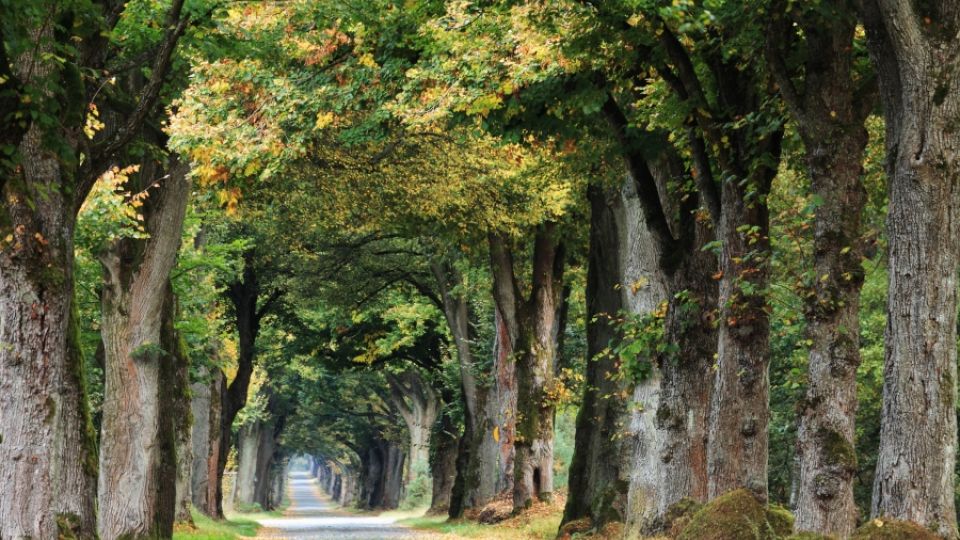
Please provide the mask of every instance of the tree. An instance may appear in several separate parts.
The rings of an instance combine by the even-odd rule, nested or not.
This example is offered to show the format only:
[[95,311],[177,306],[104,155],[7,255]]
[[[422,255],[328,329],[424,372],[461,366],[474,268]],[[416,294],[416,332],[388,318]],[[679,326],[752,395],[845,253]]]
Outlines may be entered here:
[[960,60],[952,53],[960,12],[954,2],[895,2],[870,0],[862,3],[862,15],[868,31],[868,43],[877,73],[886,122],[887,172],[889,179],[889,213],[887,219],[890,269],[887,307],[888,323],[885,341],[883,412],[871,515],[915,521],[949,538],[957,535],[953,483],[957,440],[956,405],[957,225],[956,214],[960,200],[956,188],[958,145],[960,141],[952,125],[960,107],[960,99],[955,89]]
[[[856,467],[855,451],[856,371],[860,363],[859,341],[859,295],[863,281],[861,219],[867,195],[861,183],[863,153],[868,140],[864,122],[874,103],[870,93],[876,85],[872,77],[856,72],[855,11],[850,3],[833,2],[810,12],[790,11],[782,3],[770,6],[775,14],[768,35],[766,49],[770,70],[793,117],[804,143],[812,190],[819,202],[815,211],[814,266],[806,302],[807,331],[812,341],[809,356],[809,386],[802,407],[798,432],[799,479],[796,529],[846,537],[853,533],[857,515],[853,494],[853,477]],[[805,56],[794,69],[786,61],[787,49],[800,50]],[[803,32],[805,49],[796,46],[799,32],[789,33],[791,21]],[[801,65],[804,75],[801,91],[794,80]]]
[[159,90],[170,68],[171,54],[189,19],[182,12],[183,1],[174,1],[165,15],[165,28],[147,86],[130,97],[135,104],[124,122],[112,125],[91,141],[84,130],[89,115],[83,104],[96,103],[96,90],[110,78],[102,71],[115,48],[108,31],[118,23],[125,8],[119,1],[100,4],[42,2],[17,5],[5,19],[0,67],[3,77],[3,119],[12,128],[5,133],[2,171],[4,248],[0,263],[0,309],[4,314],[0,337],[7,345],[0,354],[0,377],[4,382],[0,422],[4,442],[0,464],[0,490],[7,494],[0,503],[0,534],[6,537],[55,537],[59,528],[86,538],[94,535],[93,484],[95,454],[86,414],[76,337],[71,332],[73,289],[73,234],[78,210],[95,181],[135,135],[158,100]]

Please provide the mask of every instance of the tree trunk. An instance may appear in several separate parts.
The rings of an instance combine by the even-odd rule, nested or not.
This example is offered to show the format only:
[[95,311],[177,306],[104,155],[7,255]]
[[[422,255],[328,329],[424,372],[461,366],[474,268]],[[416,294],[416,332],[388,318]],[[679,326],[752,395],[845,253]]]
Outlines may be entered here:
[[516,397],[515,372],[510,338],[503,318],[496,311],[494,325],[496,330],[492,382],[487,385],[479,385],[475,378],[472,345],[476,339],[471,311],[465,293],[458,290],[462,285],[462,278],[456,266],[434,262],[431,267],[440,289],[444,313],[457,349],[461,378],[461,386],[465,420],[465,429],[458,447],[456,477],[451,495],[450,514],[452,518],[460,518],[466,510],[483,506],[500,492],[512,487]]
[[[636,383],[628,390],[629,400],[625,416],[619,422],[626,427],[627,439],[624,443],[626,450],[622,458],[629,483],[626,510],[626,531],[629,537],[650,528],[657,516],[658,473],[659,469],[660,432],[656,429],[655,417],[660,397],[660,372],[655,368],[649,378]],[[660,245],[654,239],[648,226],[635,181],[631,173],[622,191],[623,205],[622,214],[617,212],[621,262],[625,310],[634,316],[649,314],[659,306],[667,296],[663,275],[658,271],[657,262],[661,255]]]
[[616,322],[625,305],[622,264],[623,258],[621,241],[627,237],[621,234],[617,217],[624,212],[620,192],[609,193],[592,184],[588,189],[591,212],[587,283],[587,359],[584,384],[585,391],[576,422],[575,449],[569,472],[569,489],[562,524],[588,517],[595,528],[600,529],[608,522],[625,522],[630,473],[629,462],[622,459],[630,453],[630,438],[624,435],[624,419],[628,417],[629,381],[622,375],[619,357],[608,352],[621,338]]
[[192,489],[193,503],[199,511],[209,516],[217,516],[217,499],[220,478],[218,472],[221,430],[221,399],[225,385],[223,372],[218,368],[212,366],[208,382],[202,382],[205,375],[201,376],[201,382],[192,384],[193,399],[192,403],[193,425],[193,482]]
[[238,434],[237,450],[238,462],[234,490],[234,508],[241,511],[249,511],[256,502],[256,487],[259,457],[259,451],[261,447],[263,433],[266,429],[258,419],[241,427]]
[[[711,499],[732,490],[745,487],[763,500],[767,499],[769,398],[769,321],[766,294],[769,278],[769,214],[764,202],[756,202],[757,197],[767,195],[777,167],[757,165],[751,172],[740,171],[737,167],[723,170],[740,172],[722,183],[720,190],[721,213],[715,231],[721,242],[719,298],[720,316],[716,366],[710,417],[708,460],[708,494]],[[742,149],[735,154],[746,163],[761,151],[749,148],[755,141],[739,141],[734,145]],[[768,136],[769,151],[779,157],[781,131]]]
[[[797,436],[798,472],[795,529],[846,538],[854,532],[858,513],[853,496],[853,478],[857,468],[855,451],[856,371],[860,363],[859,342],[859,294],[863,282],[861,221],[867,195],[860,181],[863,153],[869,138],[863,124],[874,100],[863,97],[854,76],[854,33],[857,21],[854,13],[839,13],[827,20],[815,18],[803,22],[809,59],[804,67],[804,95],[797,95],[777,42],[767,41],[770,63],[804,142],[806,159],[813,192],[820,202],[815,211],[814,240],[814,277],[805,310],[810,345],[807,392],[798,409],[800,415]],[[784,18],[770,36],[786,29],[789,22]]]
[[407,427],[410,440],[409,444],[410,454],[405,482],[409,486],[419,475],[429,475],[430,449],[430,435],[437,417],[439,401],[435,391],[428,385],[416,371],[409,370],[397,376],[387,374],[392,403],[397,408]]
[[[672,506],[684,498],[704,502],[708,499],[708,435],[714,376],[713,369],[717,351],[716,307],[718,300],[718,287],[714,277],[717,267],[717,259],[706,247],[713,239],[712,226],[699,215],[706,211],[701,194],[692,194],[676,202],[680,215],[674,226],[676,240],[658,257],[659,268],[667,287],[667,312],[664,322],[664,342],[669,348],[658,356],[661,378],[661,390],[656,415],[659,443],[656,517],[647,528],[648,533],[660,532],[668,524],[662,520]],[[667,192],[667,182],[690,175],[674,153],[668,153],[650,163],[651,172],[661,193]]]
[[448,514],[450,508],[453,489],[457,473],[456,467],[458,455],[459,429],[450,409],[452,405],[449,401],[454,397],[450,395],[445,398],[446,403],[443,408],[439,425],[431,440],[432,446],[430,467],[432,478],[432,492],[431,503],[427,514],[434,515]]
[[954,33],[960,22],[960,11],[954,1],[919,2],[866,1],[864,18],[870,33],[871,50],[880,78],[881,94],[886,114],[889,188],[888,238],[889,242],[889,284],[881,436],[873,494],[872,515],[917,522],[948,538],[956,538],[957,525],[954,497],[954,473],[957,445],[956,401],[957,323],[957,281],[960,216],[960,134],[955,127],[960,110],[960,60],[955,53]]
[[233,306],[239,344],[239,354],[237,371],[233,381],[223,389],[221,396],[221,416],[219,450],[217,466],[216,497],[217,517],[223,517],[223,506],[222,480],[231,445],[233,423],[240,410],[245,406],[256,355],[256,340],[262,319],[279,295],[277,290],[259,306],[260,286],[255,266],[254,254],[252,250],[244,254],[244,268],[241,280],[228,285],[226,293]]
[[[92,433],[82,378],[82,361],[72,320],[74,201],[63,194],[62,181],[64,173],[56,156],[44,147],[42,130],[33,124],[19,144],[20,167],[2,182],[2,234],[12,239],[0,251],[0,340],[5,345],[0,348],[0,494],[0,538],[56,538],[58,529],[81,538],[93,538],[95,525],[93,477],[96,473],[96,446]],[[34,74],[40,78],[50,75],[48,63],[37,63]]]
[[[186,165],[173,160],[169,174],[145,206],[147,212],[146,229],[151,235],[148,240],[123,239],[99,256],[104,268],[104,286],[102,296],[102,333],[106,356],[105,380],[99,478],[98,533],[104,539],[156,537],[159,508],[159,469],[162,459],[160,413],[160,363],[167,362],[170,353],[163,350],[161,344],[162,312],[165,288],[178,251],[189,188]],[[148,161],[141,169],[139,175],[144,188],[152,184],[161,169]]]
[[693,249],[684,253],[685,261],[668,279],[670,297],[664,331],[664,343],[675,345],[675,351],[664,355],[660,360],[661,386],[660,402],[656,412],[656,422],[660,435],[657,526],[668,524],[658,522],[672,505],[685,498],[703,502],[708,498],[708,475],[707,471],[708,437],[715,357],[717,350],[717,333],[713,306],[717,305],[717,286],[711,275],[716,267],[716,257],[701,248],[711,236],[707,224],[698,224],[697,240]]
[[535,498],[550,500],[553,489],[553,427],[555,407],[550,396],[554,382],[556,347],[556,321],[562,286],[563,252],[556,238],[556,224],[548,223],[538,229],[534,242],[532,289],[528,299],[522,299],[514,273],[512,256],[503,239],[494,234],[490,235],[491,266],[494,278],[494,295],[496,306],[505,323],[516,357],[517,402],[516,437],[514,444],[514,471],[513,502],[515,511],[529,507]]
[[406,456],[402,448],[397,444],[386,441],[384,449],[383,486],[383,499],[380,507],[386,509],[397,509],[403,495],[404,481],[404,465]]
[[163,291],[164,298],[161,317],[162,322],[160,348],[169,353],[160,365],[158,402],[170,404],[169,414],[162,415],[158,425],[158,448],[160,455],[158,474],[157,510],[155,529],[160,537],[172,536],[174,522],[180,521],[192,522],[189,506],[190,498],[190,470],[191,454],[189,400],[189,358],[175,326],[177,314],[177,301],[169,279]]
[[376,442],[370,446],[361,458],[362,465],[361,480],[362,484],[361,491],[361,508],[366,510],[382,507],[384,497],[383,493],[384,489],[383,483],[384,475],[384,457],[379,443]]

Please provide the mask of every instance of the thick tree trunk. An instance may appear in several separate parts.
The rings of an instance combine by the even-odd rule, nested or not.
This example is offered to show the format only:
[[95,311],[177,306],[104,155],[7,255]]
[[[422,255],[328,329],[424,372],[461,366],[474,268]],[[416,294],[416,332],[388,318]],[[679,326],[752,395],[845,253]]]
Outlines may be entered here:
[[[704,196],[699,193],[676,201],[661,195],[661,200],[674,201],[680,215],[674,224],[674,239],[664,249],[657,263],[667,285],[667,313],[664,322],[664,343],[668,344],[667,351],[659,355],[658,362],[662,379],[659,405],[656,411],[656,425],[660,437],[656,518],[647,532],[659,532],[668,524],[663,519],[672,505],[685,498],[705,502],[708,497],[707,457],[710,410],[714,378],[713,369],[717,351],[716,307],[718,300],[718,288],[715,278],[717,259],[706,247],[713,238],[712,227],[702,216],[707,210]],[[650,180],[654,181],[660,193],[667,193],[669,182],[679,178],[689,178],[690,173],[674,153],[666,153],[650,163]]]
[[518,392],[517,387],[516,361],[513,355],[513,344],[507,324],[496,307],[494,313],[494,327],[495,331],[493,349],[492,380],[483,388],[482,403],[479,413],[477,438],[473,442],[476,449],[470,454],[474,461],[470,466],[474,467],[478,480],[468,498],[472,503],[473,508],[481,507],[502,492],[511,490],[514,484],[515,446]]
[[[82,378],[82,360],[72,325],[74,202],[63,193],[61,186],[63,172],[56,156],[44,148],[42,131],[35,125],[28,130],[18,148],[23,159],[14,177],[2,182],[2,234],[11,238],[0,251],[0,341],[5,345],[0,348],[0,494],[0,538],[55,538],[59,528],[80,538],[93,538],[95,525],[93,477],[96,473],[96,447],[91,430]],[[49,75],[47,64],[36,64],[37,77]]]
[[238,461],[236,478],[235,480],[233,506],[240,511],[248,511],[256,502],[256,487],[260,450],[264,432],[268,430],[258,419],[242,426],[238,433],[237,449]]
[[595,528],[601,528],[608,522],[626,522],[626,506],[630,475],[629,462],[622,459],[630,453],[630,437],[624,436],[630,392],[630,382],[622,375],[620,358],[606,352],[621,339],[616,322],[625,305],[622,264],[623,260],[621,241],[627,237],[621,234],[617,217],[624,212],[620,192],[610,193],[592,184],[587,190],[591,208],[590,242],[587,279],[587,360],[584,385],[585,391],[576,422],[575,450],[569,473],[569,490],[562,523],[589,517]]
[[383,506],[384,493],[384,458],[379,442],[375,441],[361,457],[361,508],[369,510]]
[[[172,287],[168,281],[167,292],[167,305],[164,309],[164,315],[162,347],[172,353],[167,362],[162,363],[161,375],[160,402],[170,404],[170,414],[161,416],[166,432],[164,439],[171,448],[167,458],[171,475],[160,480],[161,490],[173,496],[172,519],[168,523],[193,523],[190,508],[192,496],[192,423],[190,393],[190,361],[185,344],[174,325],[176,317],[176,299]],[[160,521],[161,528],[169,521],[165,518]],[[172,483],[170,476],[175,479]]]
[[155,529],[160,537],[172,536],[174,522],[179,521],[192,522],[189,509],[190,495],[190,469],[191,453],[190,449],[189,378],[189,358],[175,326],[177,310],[177,300],[168,279],[163,293],[164,297],[161,317],[162,321],[160,348],[169,353],[160,365],[158,402],[170,404],[169,414],[161,415],[158,427],[158,450],[160,454],[158,473],[157,513],[155,523]]
[[398,508],[403,495],[404,483],[404,467],[406,455],[401,446],[391,442],[386,441],[383,450],[384,458],[383,477],[382,481],[383,487],[383,498],[380,507],[387,509],[393,509]]
[[954,497],[954,472],[957,447],[956,390],[957,334],[957,276],[960,241],[960,136],[955,125],[960,112],[960,59],[956,54],[955,32],[960,22],[960,11],[954,1],[913,2],[866,1],[864,18],[870,33],[872,52],[878,70],[887,125],[889,192],[888,236],[889,242],[889,284],[881,436],[873,494],[872,515],[914,521],[948,538],[956,538],[957,524]]
[[[863,153],[869,138],[863,124],[873,100],[862,97],[854,76],[854,48],[855,14],[839,13],[828,20],[814,19],[805,21],[803,28],[810,59],[805,66],[804,95],[798,96],[776,42],[768,40],[770,63],[803,139],[813,194],[821,201],[815,211],[814,278],[806,307],[807,334],[811,341],[807,392],[798,409],[796,507],[795,529],[846,538],[853,533],[858,514],[853,495],[853,480],[856,469],[855,441],[856,391],[856,371],[859,364],[859,293],[863,282],[861,218],[867,195],[860,181]],[[789,21],[784,20],[770,35],[787,28]]]
[[[271,492],[273,488],[275,468],[283,461],[278,452],[278,438],[283,428],[285,418],[280,416],[272,418],[262,424],[256,458],[256,467],[254,483],[254,503],[259,504],[262,509],[269,510],[273,508],[271,500]],[[269,409],[273,410],[275,405],[273,396],[271,393]]]
[[259,332],[261,320],[279,295],[277,290],[259,306],[260,286],[255,267],[254,252],[249,250],[244,256],[244,268],[241,280],[228,285],[226,293],[233,306],[239,344],[238,367],[233,381],[224,387],[221,396],[221,416],[219,450],[217,465],[216,497],[217,517],[223,517],[223,505],[222,480],[231,445],[233,423],[240,410],[245,406],[256,355],[256,339]]
[[[627,440],[622,458],[629,483],[626,512],[626,534],[631,538],[650,528],[656,519],[660,463],[659,459],[660,433],[656,428],[655,419],[660,397],[660,373],[655,367],[649,378],[634,384],[629,393],[626,415],[619,422],[626,426]],[[651,234],[632,174],[622,190],[623,204],[622,214],[617,212],[618,221],[624,302],[627,312],[639,316],[651,313],[667,298],[666,285],[656,263],[662,254],[660,247]]]
[[[669,277],[670,297],[664,332],[664,343],[674,344],[676,352],[665,355],[660,364],[661,382],[660,402],[656,412],[656,421],[660,436],[657,518],[662,518],[672,505],[685,498],[704,502],[708,497],[708,480],[707,465],[709,425],[717,336],[713,306],[717,305],[717,287],[712,275],[717,261],[712,254],[700,249],[705,242],[697,242],[694,250],[685,254],[687,261]],[[710,238],[706,225],[698,225],[700,240]]]
[[[448,402],[444,407],[438,427],[431,440],[432,446],[430,466],[432,478],[432,492],[430,508],[427,513],[433,515],[447,514],[450,508],[452,494],[457,472],[458,443],[460,439],[459,429],[450,409],[452,405]],[[452,399],[453,395],[445,397],[445,401]]]
[[458,447],[457,460],[457,476],[452,489],[449,514],[453,518],[460,518],[466,510],[483,506],[499,493],[512,487],[516,397],[515,372],[510,338],[503,318],[496,311],[494,325],[496,329],[492,381],[487,385],[478,385],[476,378],[472,348],[475,338],[469,303],[463,292],[457,290],[462,284],[462,278],[454,265],[436,263],[431,266],[440,289],[444,313],[456,345],[460,367],[462,398],[464,406],[465,428]]
[[515,442],[513,500],[515,512],[529,507],[535,498],[550,500],[553,489],[553,427],[555,407],[549,396],[553,383],[555,371],[558,306],[562,289],[563,254],[556,238],[556,224],[549,223],[538,228],[534,241],[532,288],[529,299],[523,300],[514,273],[512,256],[504,241],[496,235],[490,235],[491,268],[494,276],[494,296],[497,308],[505,323],[516,356],[517,410]]
[[[147,241],[128,239],[119,241],[100,257],[104,268],[104,286],[102,298],[102,333],[106,356],[105,381],[99,479],[98,485],[99,505],[98,533],[102,539],[150,537],[158,535],[160,465],[162,460],[160,408],[160,364],[167,361],[170,353],[161,349],[162,312],[165,288],[178,251],[189,188],[186,165],[173,161],[168,178],[161,181],[158,190],[148,201],[146,227],[151,236]],[[154,182],[160,169],[147,162],[139,172],[144,188]]]
[[407,427],[410,439],[409,446],[409,459],[405,481],[408,486],[420,475],[429,475],[430,462],[430,435],[437,418],[439,402],[437,394],[422,378],[417,372],[411,370],[396,376],[387,374],[393,405],[397,408]]
[[193,458],[192,493],[193,503],[199,511],[209,516],[217,516],[217,496],[219,489],[218,467],[220,450],[221,424],[221,399],[225,382],[225,377],[219,368],[213,367],[208,382],[197,382],[192,385],[193,399],[192,406],[193,422]]
[[[715,231],[721,243],[719,298],[720,314],[717,359],[710,417],[708,460],[708,492],[710,499],[737,488],[747,488],[763,500],[767,498],[769,398],[769,321],[766,293],[769,277],[769,214],[764,202],[756,202],[757,197],[767,194],[776,168],[759,166],[751,173],[742,172],[723,182],[720,190],[721,212]],[[770,148],[775,157],[779,155],[779,143],[782,131],[768,136]],[[747,160],[754,153],[744,150],[737,154]],[[756,143],[739,141],[736,146],[743,147]]]

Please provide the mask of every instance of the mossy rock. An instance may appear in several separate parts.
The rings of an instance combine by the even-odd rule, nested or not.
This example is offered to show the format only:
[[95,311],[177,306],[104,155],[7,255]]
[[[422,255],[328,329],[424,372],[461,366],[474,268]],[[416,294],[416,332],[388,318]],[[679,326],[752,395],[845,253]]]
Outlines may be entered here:
[[943,540],[940,536],[916,523],[903,521],[880,519],[873,519],[857,529],[850,540]]
[[827,536],[817,533],[806,531],[794,533],[783,540],[836,540],[836,538],[832,536]]
[[716,498],[695,513],[690,522],[679,534],[678,540],[775,540],[791,534],[794,517],[780,507],[769,508],[758,500],[752,493],[744,489],[739,489]]
[[695,514],[704,506],[704,504],[691,498],[683,498],[670,506],[664,515],[663,520],[663,528],[670,537],[677,537],[690,522]]

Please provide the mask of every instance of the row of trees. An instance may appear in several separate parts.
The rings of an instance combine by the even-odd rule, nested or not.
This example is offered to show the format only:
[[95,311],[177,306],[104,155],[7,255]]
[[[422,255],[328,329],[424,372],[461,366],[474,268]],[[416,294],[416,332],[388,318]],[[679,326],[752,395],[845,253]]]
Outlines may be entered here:
[[[913,521],[945,537],[955,538],[957,245],[957,35],[960,12],[951,2],[834,1],[803,5],[787,2],[525,2],[494,4],[292,2],[232,5],[209,0],[157,2],[36,2],[3,5],[0,112],[4,117],[0,284],[0,494],[0,537],[168,537],[175,517],[187,520],[190,501],[207,514],[222,516],[224,473],[237,432],[236,505],[276,504],[286,457],[300,452],[324,458],[317,471],[344,503],[388,508],[417,493],[457,518],[508,490],[516,512],[554,493],[556,406],[581,394],[564,522],[625,523],[634,535],[662,530],[668,510],[684,498],[704,502],[743,488],[765,503],[784,461],[771,446],[771,392],[792,390],[798,413],[793,498],[797,530],[849,537],[865,499],[873,516]],[[888,283],[882,403],[871,497],[858,496],[857,370],[861,363],[861,287],[877,245],[886,250]],[[784,320],[801,320],[799,384],[769,378]],[[865,183],[871,116],[882,114],[888,188]],[[887,229],[880,239],[870,221],[870,189],[887,196]],[[779,312],[777,284],[796,305]],[[794,230],[800,248],[784,248]]]

